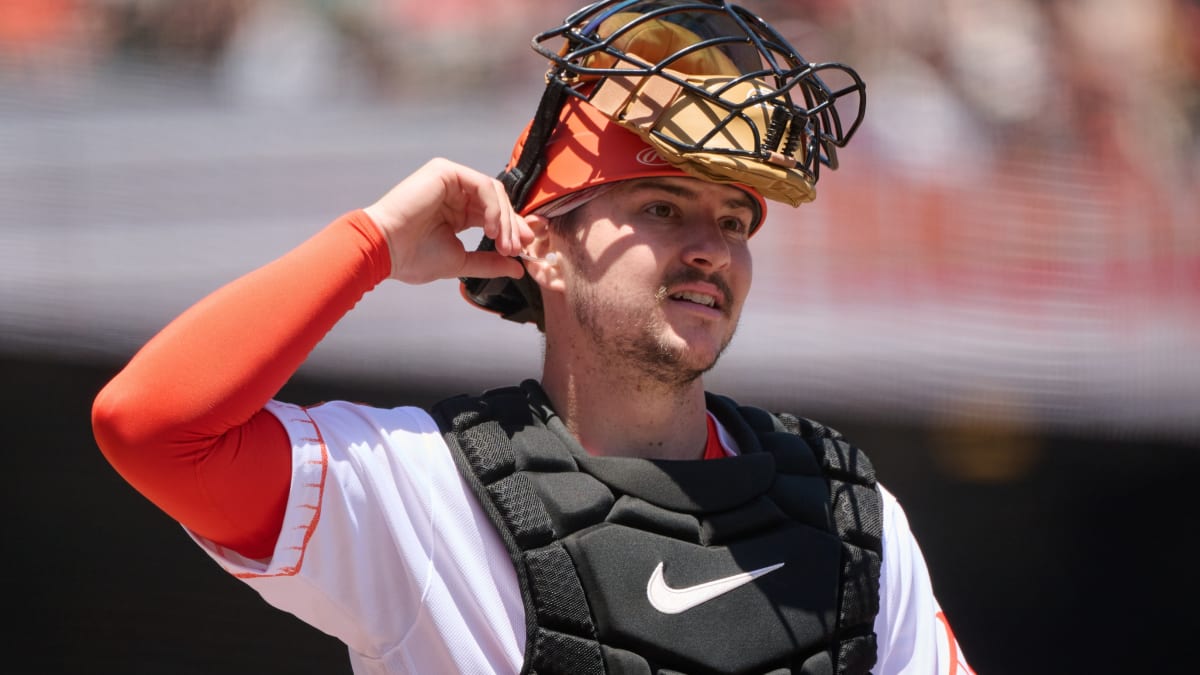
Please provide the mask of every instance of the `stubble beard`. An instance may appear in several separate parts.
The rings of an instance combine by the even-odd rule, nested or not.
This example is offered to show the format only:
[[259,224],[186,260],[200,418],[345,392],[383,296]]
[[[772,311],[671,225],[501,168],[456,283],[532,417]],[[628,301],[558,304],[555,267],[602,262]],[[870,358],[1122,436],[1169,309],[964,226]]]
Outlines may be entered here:
[[575,318],[606,362],[613,365],[622,364],[632,373],[667,387],[681,389],[691,384],[714,367],[732,339],[732,332],[724,338],[718,350],[707,363],[688,365],[688,347],[670,343],[658,310],[666,300],[666,286],[662,287],[654,297],[654,307],[642,311],[599,298],[593,286],[578,288],[572,303]]

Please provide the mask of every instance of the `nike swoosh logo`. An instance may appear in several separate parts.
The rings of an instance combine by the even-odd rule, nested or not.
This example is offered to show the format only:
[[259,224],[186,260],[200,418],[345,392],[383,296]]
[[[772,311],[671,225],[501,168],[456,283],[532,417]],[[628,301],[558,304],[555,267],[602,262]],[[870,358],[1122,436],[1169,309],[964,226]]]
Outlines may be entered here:
[[672,588],[667,585],[663,577],[663,563],[660,562],[651,575],[647,587],[647,596],[650,603],[655,609],[664,614],[678,614],[731,591],[757,578],[784,566],[783,562],[755,570],[684,588]]

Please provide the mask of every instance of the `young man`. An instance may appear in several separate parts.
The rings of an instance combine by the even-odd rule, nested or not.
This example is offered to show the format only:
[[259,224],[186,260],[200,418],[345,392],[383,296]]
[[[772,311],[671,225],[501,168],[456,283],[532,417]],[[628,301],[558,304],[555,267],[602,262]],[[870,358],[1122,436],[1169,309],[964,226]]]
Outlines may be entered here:
[[[807,420],[746,407],[705,391],[702,378],[730,343],[752,279],[750,238],[765,218],[767,198],[795,204],[811,199],[818,172],[861,122],[862,82],[842,65],[810,65],[753,14],[721,2],[625,2],[593,4],[536,40],[566,39],[562,50],[541,49],[553,63],[543,104],[519,141],[501,181],[442,159],[432,160],[367,208],[349,212],[291,252],[218,290],[174,320],[147,344],[96,398],[92,419],[99,447],[126,480],[184,525],[206,553],[273,604],[347,643],[355,673],[779,673],[968,673],[900,506],[876,481],[867,458],[833,431]],[[467,300],[512,320],[534,322],[546,335],[541,381],[442,402],[429,410],[339,402],[303,407],[272,399],[326,333],[371,289],[389,279],[414,284],[460,277]],[[843,130],[836,99],[858,97],[855,121]],[[457,235],[474,227],[484,232],[479,250],[466,250]],[[849,72],[846,88],[834,90],[817,75]]]

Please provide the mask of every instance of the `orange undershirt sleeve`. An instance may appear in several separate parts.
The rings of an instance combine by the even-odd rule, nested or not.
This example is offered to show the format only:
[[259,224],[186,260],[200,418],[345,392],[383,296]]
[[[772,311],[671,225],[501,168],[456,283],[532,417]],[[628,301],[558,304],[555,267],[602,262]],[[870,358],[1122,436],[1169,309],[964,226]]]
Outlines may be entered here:
[[142,494],[192,531],[254,559],[270,556],[282,523],[291,477],[291,444],[279,420],[263,409],[330,330],[369,291],[389,276],[390,262],[386,241],[364,211],[347,213],[280,258],[220,288],[181,314],[150,340],[98,394],[92,409],[93,430],[98,446],[115,469]]

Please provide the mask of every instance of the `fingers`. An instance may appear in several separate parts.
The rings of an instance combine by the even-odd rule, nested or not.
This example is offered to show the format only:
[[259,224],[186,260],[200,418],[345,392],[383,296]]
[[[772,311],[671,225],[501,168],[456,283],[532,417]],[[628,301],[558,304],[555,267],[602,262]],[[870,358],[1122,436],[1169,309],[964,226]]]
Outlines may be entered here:
[[[442,158],[431,160],[396,186],[374,204],[364,209],[386,237],[393,264],[392,278],[411,284],[426,283],[435,279],[469,276],[478,277],[523,276],[523,267],[510,257],[519,254],[525,245],[533,241],[534,233],[527,222],[513,207],[501,181],[478,171]],[[495,242],[495,252],[474,252],[466,251],[458,235],[476,226]]]
[[486,235],[495,242],[496,251],[504,255],[515,256],[533,239],[533,233],[524,219],[512,205],[503,184],[496,179],[471,170],[466,170],[458,174],[460,185],[469,201],[476,201],[477,209],[468,208],[461,226],[465,228],[475,226],[481,227]]
[[523,277],[525,273],[525,269],[522,264],[515,259],[503,254],[487,251],[468,251],[459,276],[478,278],[493,278],[505,276],[516,279]]

